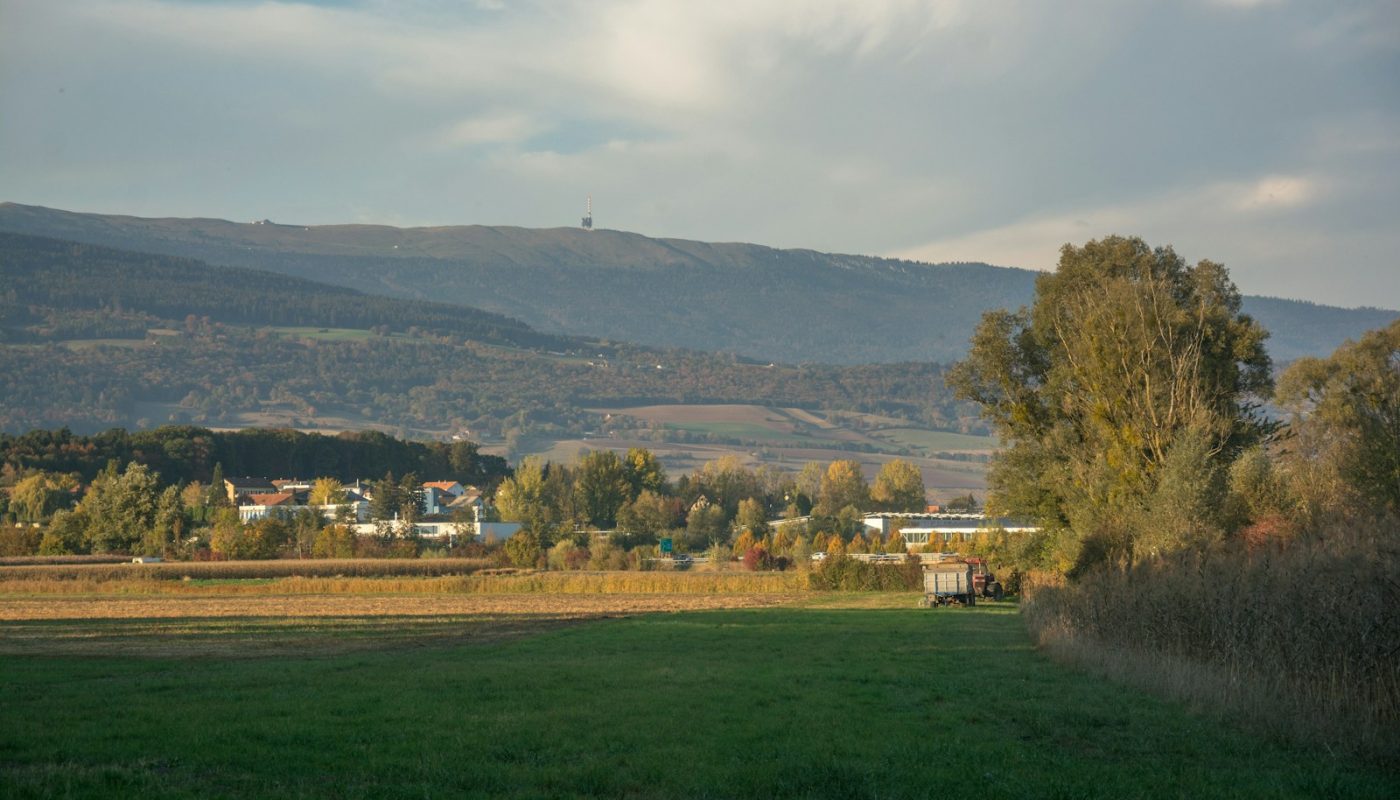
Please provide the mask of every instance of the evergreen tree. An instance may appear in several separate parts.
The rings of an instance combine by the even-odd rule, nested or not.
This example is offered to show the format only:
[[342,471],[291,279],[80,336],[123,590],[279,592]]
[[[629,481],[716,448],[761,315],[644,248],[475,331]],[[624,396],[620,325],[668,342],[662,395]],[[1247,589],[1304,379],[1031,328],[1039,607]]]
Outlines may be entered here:
[[225,479],[222,462],[216,462],[213,469],[210,483],[207,490],[205,505],[214,508],[222,508],[231,506],[232,502],[228,495],[228,490],[225,484]]

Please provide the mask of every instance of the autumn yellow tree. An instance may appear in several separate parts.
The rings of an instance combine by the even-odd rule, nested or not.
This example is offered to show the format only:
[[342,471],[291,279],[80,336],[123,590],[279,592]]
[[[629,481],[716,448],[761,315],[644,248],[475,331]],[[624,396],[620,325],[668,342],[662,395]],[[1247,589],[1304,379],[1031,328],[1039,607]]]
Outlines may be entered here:
[[923,511],[926,505],[926,493],[922,475],[918,468],[909,462],[901,459],[895,459],[883,464],[870,490],[870,499],[877,509],[884,511],[906,512]]

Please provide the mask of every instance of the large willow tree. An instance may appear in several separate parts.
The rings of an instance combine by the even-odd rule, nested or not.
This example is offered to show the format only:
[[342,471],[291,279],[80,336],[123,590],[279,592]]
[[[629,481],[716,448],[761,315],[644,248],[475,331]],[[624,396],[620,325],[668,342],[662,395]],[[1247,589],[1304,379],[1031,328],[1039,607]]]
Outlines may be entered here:
[[1140,558],[1186,546],[1201,546],[1222,533],[1226,469],[1240,451],[1268,434],[1272,427],[1257,413],[1257,401],[1272,389],[1269,359],[1262,345],[1268,333],[1240,311],[1241,299],[1223,266],[1204,260],[1190,267],[1169,248],[1151,248],[1138,238],[1112,237],[1062,249],[1058,269],[1037,279],[1035,304],[1015,312],[988,312],[974,333],[969,358],[955,366],[947,379],[961,398],[978,402],[1005,445],[989,472],[994,509],[1035,519],[1052,532],[1038,558],[1043,565],[1070,571],[1108,559]]

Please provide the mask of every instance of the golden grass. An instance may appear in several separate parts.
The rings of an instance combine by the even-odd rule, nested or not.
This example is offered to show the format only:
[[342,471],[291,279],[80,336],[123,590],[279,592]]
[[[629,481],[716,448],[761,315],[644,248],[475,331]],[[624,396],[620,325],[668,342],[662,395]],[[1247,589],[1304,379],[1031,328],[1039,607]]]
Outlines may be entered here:
[[496,574],[481,574],[465,576],[459,580],[463,591],[481,593],[606,594],[781,594],[801,592],[808,589],[808,575],[798,572],[652,572],[544,572],[508,575]]
[[97,595],[235,596],[341,594],[382,595],[517,594],[711,594],[788,594],[808,590],[806,573],[792,572],[775,573],[577,572],[489,572],[431,577],[312,577],[294,576],[274,579],[222,582],[189,581],[132,573],[124,580],[106,574],[95,578],[40,579],[36,576],[17,581],[0,575],[0,597],[72,596]]
[[1342,538],[1253,552],[1190,554],[1129,569],[1102,569],[1064,586],[1043,579],[1025,584],[1023,615],[1037,643],[1050,654],[1118,679],[1245,719],[1271,734],[1368,754],[1400,767],[1400,547],[1387,537],[1363,541]]
[[68,563],[0,567],[0,583],[70,581],[91,583],[151,580],[276,578],[292,576],[357,577],[384,576],[431,576],[467,574],[485,568],[490,563],[483,559],[307,559],[210,562],[169,562],[150,564],[121,563],[117,564]]

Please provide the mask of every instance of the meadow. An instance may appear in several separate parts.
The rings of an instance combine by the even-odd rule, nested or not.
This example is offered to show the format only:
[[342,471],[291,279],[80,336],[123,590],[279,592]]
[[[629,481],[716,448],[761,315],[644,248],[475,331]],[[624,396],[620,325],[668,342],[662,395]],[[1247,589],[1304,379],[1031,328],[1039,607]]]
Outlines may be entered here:
[[626,607],[636,596],[537,594],[415,598],[479,603],[406,615],[335,603],[365,603],[375,597],[321,597],[317,608],[214,618],[17,620],[0,627],[6,653],[0,663],[0,795],[7,797],[931,797],[955,792],[990,797],[1394,797],[1400,790],[1400,776],[1244,733],[1207,716],[1052,662],[1035,650],[1012,603],[933,611],[916,609],[911,593],[768,595],[749,608],[734,595],[671,595],[672,607]]

